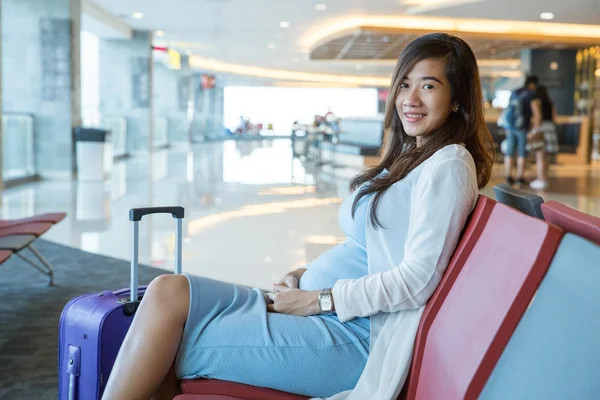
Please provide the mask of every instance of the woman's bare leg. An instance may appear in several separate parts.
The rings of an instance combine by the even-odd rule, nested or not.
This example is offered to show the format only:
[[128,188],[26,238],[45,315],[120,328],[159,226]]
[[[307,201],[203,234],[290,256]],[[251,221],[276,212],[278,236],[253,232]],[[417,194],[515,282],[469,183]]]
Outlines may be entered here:
[[546,153],[544,153],[543,160],[543,172],[544,180],[547,181],[548,181],[549,174],[550,158],[550,154]]
[[517,159],[517,167],[516,178],[517,180],[525,178],[524,177],[526,161],[525,157],[520,157],[520,155]]
[[167,376],[174,362],[178,350],[189,309],[190,299],[189,286],[187,277],[175,275],[163,275],[153,280],[148,288],[115,362],[103,396],[104,400],[148,400],[155,394]]
[[545,162],[545,151],[542,149],[535,152],[536,159],[537,179],[544,182],[547,180]]
[[504,159],[504,174],[505,178],[507,178],[511,177],[512,169],[512,157],[510,156],[505,156]]

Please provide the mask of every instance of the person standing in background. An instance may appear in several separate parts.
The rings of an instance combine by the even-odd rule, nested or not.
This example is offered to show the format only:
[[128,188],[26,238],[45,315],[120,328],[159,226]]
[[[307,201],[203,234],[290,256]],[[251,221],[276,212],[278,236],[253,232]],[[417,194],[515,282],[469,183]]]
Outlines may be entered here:
[[[508,109],[506,120],[502,123],[502,127],[507,130],[507,139],[506,148],[504,154],[504,171],[507,184],[512,185],[516,183],[522,185],[527,183],[524,178],[525,165],[527,154],[527,133],[530,128],[532,113],[531,106],[531,102],[535,96],[538,85],[538,78],[535,76],[528,76],[525,81],[524,86],[513,91]],[[517,167],[516,178],[512,178],[512,160],[516,149],[517,151]]]
[[528,149],[535,152],[536,158],[536,164],[537,178],[530,183],[530,187],[537,190],[542,190],[548,187],[548,182],[549,156],[558,152],[558,140],[555,123],[556,111],[545,86],[538,86],[535,97],[531,102],[532,122],[532,129],[528,134]]

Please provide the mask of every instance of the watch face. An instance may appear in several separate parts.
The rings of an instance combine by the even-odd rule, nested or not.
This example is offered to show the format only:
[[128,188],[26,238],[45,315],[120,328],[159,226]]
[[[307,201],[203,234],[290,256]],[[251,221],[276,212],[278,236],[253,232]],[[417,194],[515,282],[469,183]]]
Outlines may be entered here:
[[332,310],[332,306],[331,295],[321,295],[319,301],[320,307],[322,311],[327,312]]

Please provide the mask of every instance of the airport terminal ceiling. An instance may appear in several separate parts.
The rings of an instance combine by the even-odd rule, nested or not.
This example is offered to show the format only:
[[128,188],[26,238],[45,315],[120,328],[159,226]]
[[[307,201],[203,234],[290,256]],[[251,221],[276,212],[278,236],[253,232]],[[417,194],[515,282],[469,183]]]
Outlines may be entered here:
[[[542,48],[577,48],[600,44],[600,3],[596,0],[574,0],[567,2],[556,0],[337,0],[291,1],[265,0],[203,0],[191,2],[186,0],[86,0],[96,3],[135,29],[152,30],[156,32],[155,41],[196,57],[196,68],[209,61],[217,61],[232,65],[325,74],[338,74],[369,77],[386,77],[392,72],[394,60],[409,39],[430,29],[447,31],[457,26],[498,32],[492,41],[490,34],[470,33],[464,34],[482,61],[482,75],[517,74],[519,69],[519,49],[523,47]],[[513,25],[502,21],[517,21],[515,29],[530,30],[527,34],[509,35],[503,28]],[[553,18],[549,21],[547,13],[551,13]],[[580,23],[587,26],[572,26]]]

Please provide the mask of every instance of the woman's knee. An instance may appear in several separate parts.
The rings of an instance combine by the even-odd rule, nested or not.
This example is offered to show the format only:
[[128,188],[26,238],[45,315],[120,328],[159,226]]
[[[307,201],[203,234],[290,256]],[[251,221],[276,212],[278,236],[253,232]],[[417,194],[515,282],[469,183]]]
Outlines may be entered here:
[[158,307],[163,306],[175,316],[181,317],[184,323],[187,318],[189,310],[190,298],[189,282],[186,276],[182,275],[165,274],[157,277],[151,282],[146,291],[144,298],[153,303],[153,306]]

